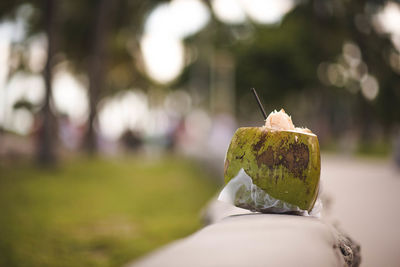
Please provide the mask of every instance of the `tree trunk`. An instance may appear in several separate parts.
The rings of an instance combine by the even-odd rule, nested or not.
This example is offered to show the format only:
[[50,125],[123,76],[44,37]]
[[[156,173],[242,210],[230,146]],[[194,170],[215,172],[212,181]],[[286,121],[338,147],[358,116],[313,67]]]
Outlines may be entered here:
[[40,164],[47,165],[53,164],[56,160],[56,156],[54,146],[54,142],[56,134],[55,116],[52,112],[50,105],[52,94],[52,76],[53,60],[55,52],[55,43],[56,25],[55,21],[56,15],[56,1],[52,0],[46,0],[44,18],[46,32],[48,40],[47,55],[47,60],[43,74],[45,83],[45,97],[43,106],[40,113],[41,123],[38,134],[37,160]]
[[89,61],[89,68],[88,72],[89,78],[89,109],[90,107],[88,122],[88,126],[85,139],[85,145],[89,154],[93,154],[97,152],[97,136],[95,130],[95,126],[97,118],[97,105],[104,86],[107,69],[108,53],[108,49],[107,45],[109,41],[111,27],[111,23],[114,13],[116,5],[118,1],[114,0],[100,0],[97,9],[97,17],[94,25],[92,52]]

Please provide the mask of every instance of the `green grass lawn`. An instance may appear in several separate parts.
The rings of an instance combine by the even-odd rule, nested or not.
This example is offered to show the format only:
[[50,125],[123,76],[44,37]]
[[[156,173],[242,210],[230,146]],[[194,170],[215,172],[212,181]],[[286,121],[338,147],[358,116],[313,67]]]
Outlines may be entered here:
[[38,169],[28,164],[14,164],[0,167],[0,266],[119,266],[175,239],[184,237],[202,226],[199,214],[201,209],[217,190],[217,185],[196,165],[189,161],[173,157],[167,157],[152,161],[132,157],[123,159],[88,159],[84,158],[71,160],[51,170]]

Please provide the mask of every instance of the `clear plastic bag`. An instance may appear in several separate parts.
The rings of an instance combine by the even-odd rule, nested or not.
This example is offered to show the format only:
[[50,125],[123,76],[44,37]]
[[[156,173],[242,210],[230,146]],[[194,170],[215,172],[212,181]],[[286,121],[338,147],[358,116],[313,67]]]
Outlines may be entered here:
[[286,213],[307,216],[320,217],[320,213],[322,209],[322,203],[319,197],[321,190],[319,190],[317,199],[311,212],[301,209],[297,206],[275,198],[270,195],[253,183],[251,177],[247,175],[245,171],[242,168],[237,175],[227,183],[219,195],[218,200],[235,205],[235,206],[253,211],[265,213]]

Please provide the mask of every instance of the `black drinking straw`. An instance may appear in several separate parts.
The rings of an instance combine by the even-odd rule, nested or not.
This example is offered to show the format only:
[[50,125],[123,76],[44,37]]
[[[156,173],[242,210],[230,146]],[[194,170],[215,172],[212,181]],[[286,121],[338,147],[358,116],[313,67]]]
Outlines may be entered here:
[[251,88],[251,90],[253,93],[256,99],[258,105],[260,109],[265,120],[267,119],[267,116],[265,111],[258,96],[256,91],[255,88]]

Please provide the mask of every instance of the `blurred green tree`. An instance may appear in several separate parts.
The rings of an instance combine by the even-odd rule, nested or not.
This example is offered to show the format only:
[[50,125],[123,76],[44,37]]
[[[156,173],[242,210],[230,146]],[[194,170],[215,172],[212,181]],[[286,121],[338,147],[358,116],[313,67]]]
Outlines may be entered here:
[[[37,33],[37,29],[45,33],[48,41],[47,46],[47,55],[45,67],[43,71],[43,77],[45,84],[45,92],[44,101],[40,109],[40,124],[37,135],[38,139],[37,146],[37,160],[40,164],[49,165],[53,164],[56,160],[56,156],[54,146],[54,136],[57,128],[54,115],[50,106],[52,91],[52,81],[54,61],[54,57],[57,52],[58,34],[58,6],[57,1],[50,0],[40,1],[21,1],[2,1],[0,5],[0,19],[15,19],[21,7],[29,7],[28,9],[34,13],[28,12],[29,16],[27,26],[25,40],[33,34]],[[13,69],[9,69],[9,76],[11,76],[17,71],[22,69],[29,72],[24,63],[24,60],[19,59],[20,64]],[[17,53],[15,56],[23,57],[23,53]],[[12,45],[20,45],[15,43]]]
[[[337,137],[346,132],[349,128],[356,129],[361,139],[373,139],[373,127],[380,124],[384,135],[388,135],[400,121],[400,110],[397,105],[400,101],[400,81],[399,70],[392,66],[389,54],[393,53],[400,56],[388,34],[379,33],[376,29],[376,15],[389,1],[364,0],[359,1],[315,0],[301,2],[277,25],[262,25],[254,23],[250,20],[238,25],[228,25],[221,22],[214,16],[210,25],[197,35],[186,40],[200,51],[204,48],[204,39],[208,40],[216,51],[229,51],[235,63],[236,110],[240,118],[249,117],[249,111],[255,110],[248,88],[256,87],[268,108],[287,106],[288,112],[300,117],[300,121],[316,121],[315,125],[310,125],[323,135],[332,133],[333,137]],[[372,75],[378,82],[379,92],[376,98],[367,98],[362,88],[363,82]],[[345,58],[346,48],[350,46],[352,54],[360,50],[360,57],[357,67],[351,67]],[[189,81],[191,69],[195,69],[203,60],[199,58],[185,71],[181,82]]]
[[[102,98],[119,90],[124,90],[136,86],[146,88],[150,81],[143,75],[138,58],[139,53],[139,41],[145,18],[150,10],[163,0],[141,1],[114,1],[108,0],[92,1],[57,1],[19,0],[15,1],[1,1],[0,6],[0,19],[16,19],[19,7],[28,6],[32,9],[32,14],[25,18],[27,26],[25,40],[39,33],[45,32],[48,41],[47,62],[43,72],[46,88],[45,98],[41,112],[43,120],[39,130],[38,155],[39,162],[50,163],[55,159],[53,142],[56,136],[55,131],[55,118],[50,104],[52,87],[52,70],[54,66],[62,61],[67,61],[72,72],[79,76],[88,77],[89,112],[85,142],[84,146],[91,154],[97,150],[95,130],[98,103]],[[21,64],[17,69],[29,71],[21,59]]]

